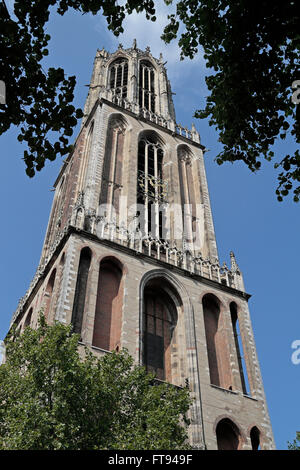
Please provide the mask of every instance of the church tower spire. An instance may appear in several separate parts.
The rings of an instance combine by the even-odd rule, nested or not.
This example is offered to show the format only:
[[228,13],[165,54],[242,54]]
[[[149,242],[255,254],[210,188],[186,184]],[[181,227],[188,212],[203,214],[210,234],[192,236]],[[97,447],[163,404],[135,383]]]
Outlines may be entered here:
[[80,131],[73,150],[64,163],[55,183],[55,192],[40,263],[33,281],[13,316],[12,323],[22,330],[29,325],[35,327],[41,307],[49,324],[55,320],[73,325],[74,331],[80,334],[80,341],[99,356],[126,347],[135,359],[162,380],[181,387],[188,381],[193,399],[191,410],[190,443],[196,449],[234,449],[275,448],[253,335],[248,307],[249,296],[245,291],[242,276],[232,252],[230,269],[219,262],[203,156],[205,149],[194,124],[191,130],[178,124],[176,120],[171,88],[162,55],[157,60],[148,48],[142,52],[134,39],[131,49],[124,49],[122,43],[113,54],[103,49],[97,51]]

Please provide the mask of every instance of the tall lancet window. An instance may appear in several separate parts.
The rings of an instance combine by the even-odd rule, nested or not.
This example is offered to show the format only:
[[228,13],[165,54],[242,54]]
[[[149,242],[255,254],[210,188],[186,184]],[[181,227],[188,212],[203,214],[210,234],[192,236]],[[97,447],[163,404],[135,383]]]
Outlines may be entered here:
[[56,274],[56,270],[55,268],[52,272],[48,282],[47,285],[44,296],[44,304],[43,302],[44,313],[43,311],[46,320],[49,321],[49,319],[52,303],[52,298],[54,287]]
[[94,126],[94,122],[92,122],[87,133],[83,155],[82,160],[79,176],[78,185],[78,190],[80,191],[84,190],[86,174],[90,155]]
[[45,247],[48,248],[52,243],[58,230],[60,230],[61,226],[61,220],[63,212],[64,206],[64,200],[66,188],[65,180],[65,176],[63,176],[58,188],[55,193],[51,214],[47,230],[47,233],[45,241]]
[[88,277],[91,261],[92,254],[90,248],[84,247],[81,251],[78,269],[77,279],[75,292],[73,309],[71,322],[73,326],[73,332],[81,335],[82,331],[83,317],[85,308],[87,285]]
[[114,61],[110,66],[109,71],[109,88],[114,90],[115,94],[120,96],[123,98],[127,98],[128,80],[128,60],[124,58],[119,58]]
[[224,317],[221,310],[219,301],[213,294],[206,294],[203,298],[203,308],[205,332],[207,347],[207,352],[210,376],[211,384],[216,385],[223,388],[232,389],[232,378],[229,352],[225,334],[226,328],[224,322]]
[[174,383],[176,382],[176,377],[178,358],[178,352],[176,342],[177,310],[173,300],[164,289],[164,282],[161,278],[149,282],[144,291],[143,339],[143,363],[148,371],[154,373],[158,379]]
[[241,380],[242,388],[244,394],[247,394],[247,384],[249,388],[247,370],[244,357],[243,345],[242,340],[240,333],[238,314],[237,306],[235,302],[230,302],[230,309],[232,325],[234,337],[237,356],[240,376]]
[[195,215],[195,191],[193,178],[192,161],[192,154],[189,148],[185,145],[180,145],[178,149],[179,169],[180,182],[181,198],[183,218],[184,238],[187,243],[191,247],[193,240],[193,234],[196,230],[195,223],[196,219]]
[[148,234],[156,238],[163,238],[162,230],[163,226],[163,206],[166,201],[167,191],[167,185],[163,178],[162,166],[164,153],[161,142],[157,136],[151,134],[143,137],[139,142],[138,149],[138,170],[137,193],[137,199],[140,222],[140,228],[143,233]]
[[95,315],[92,345],[107,351],[119,350],[121,339],[122,322],[123,300],[123,287],[122,283],[123,267],[115,258],[108,257],[101,260],[100,265]]
[[139,104],[141,107],[153,112],[155,112],[155,75],[154,68],[149,61],[141,61],[139,69]]
[[125,118],[121,115],[112,115],[109,121],[107,135],[103,176],[103,180],[100,197],[100,215],[105,216],[109,221],[119,214],[119,207],[122,184],[122,168],[124,164],[124,156],[125,134],[127,124]]

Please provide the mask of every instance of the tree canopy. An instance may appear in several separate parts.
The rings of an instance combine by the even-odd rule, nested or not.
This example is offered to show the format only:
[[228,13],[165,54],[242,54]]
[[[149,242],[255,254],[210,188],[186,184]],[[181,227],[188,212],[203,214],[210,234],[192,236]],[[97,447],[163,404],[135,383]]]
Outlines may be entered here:
[[[275,157],[272,147],[277,137],[285,139],[289,133],[296,143],[300,143],[300,90],[293,100],[293,88],[300,77],[299,72],[300,58],[299,9],[295,0],[264,0],[178,0],[175,14],[169,16],[170,24],[164,29],[163,38],[167,43],[177,37],[180,21],[184,24],[184,29],[179,38],[181,56],[193,58],[199,47],[203,50],[207,66],[212,73],[205,78],[209,92],[205,109],[196,112],[196,117],[209,119],[210,124],[216,126],[223,149],[216,157],[217,163],[241,160],[254,172],[261,167],[261,159],[271,160]],[[299,201],[300,191],[300,154],[298,148],[293,155],[283,155],[280,162],[275,162],[275,168],[281,168],[278,179],[277,198],[281,201],[293,187],[295,201]]]
[[73,93],[76,82],[75,76],[66,77],[63,68],[49,68],[46,72],[42,65],[42,59],[50,53],[47,47],[51,36],[45,32],[45,26],[49,19],[51,5],[56,7],[58,15],[63,15],[70,9],[84,13],[90,12],[94,15],[100,12],[106,17],[109,29],[117,36],[122,30],[122,22],[127,14],[137,11],[144,10],[148,18],[155,20],[153,4],[152,0],[128,0],[125,6],[120,6],[117,1],[105,0],[87,0],[83,1],[75,0],[16,0],[14,4],[14,13],[16,20],[11,18],[3,0],[0,4],[0,79],[6,84],[6,104],[0,104],[0,135],[9,129],[11,125],[21,126],[18,140],[27,144],[27,149],[23,152],[27,175],[31,177],[43,168],[46,160],[55,160],[57,156],[69,153],[73,149],[68,140],[72,135],[78,119],[83,116],[82,110],[76,109],[72,104],[74,97]]
[[[264,159],[274,162],[274,166],[279,169],[277,195],[279,202],[292,191],[296,202],[300,196],[300,154],[297,148],[294,153],[286,155],[274,155],[273,145],[279,139],[291,139],[297,145],[300,141],[300,107],[299,46],[300,42],[299,25],[299,10],[296,0],[175,0],[163,0],[167,5],[176,4],[176,13],[170,13],[167,25],[162,33],[162,39],[168,43],[177,37],[181,51],[181,57],[193,58],[198,49],[204,52],[207,68],[206,82],[209,91],[205,109],[195,111],[195,116],[202,119],[209,118],[209,124],[216,126],[223,149],[216,157],[217,163],[243,161],[251,171],[257,171]],[[70,151],[69,138],[81,112],[72,106],[75,77],[65,77],[63,68],[51,68],[45,73],[41,66],[41,59],[48,54],[47,45],[50,37],[43,31],[48,20],[50,6],[56,6],[58,14],[62,15],[71,8],[84,13],[101,14],[106,17],[109,29],[116,35],[124,31],[122,25],[125,16],[135,11],[145,12],[148,19],[155,21],[155,0],[128,0],[122,5],[110,0],[54,0],[42,1],[16,0],[14,9],[18,21],[14,21],[7,15],[2,15],[0,24],[3,34],[1,41],[0,78],[7,83],[8,104],[0,106],[0,133],[6,131],[12,124],[21,125],[19,140],[27,142],[28,148],[24,153],[27,175],[32,176],[43,167],[46,159],[53,159]],[[48,136],[52,131],[61,133],[56,143],[51,143]]]
[[88,349],[78,350],[79,335],[72,334],[72,327],[57,323],[52,326],[47,325],[43,316],[36,330],[27,326],[21,335],[12,331],[6,341],[6,363],[0,366],[0,450],[43,450],[124,449],[128,450],[163,449],[188,449],[187,438],[188,419],[187,414],[191,401],[188,389],[172,386],[164,383],[157,385],[152,374],[148,374],[143,367],[135,365],[130,355],[124,350],[119,353],[113,352],[97,359]]
[[300,431],[296,432],[296,440],[295,438],[292,442],[288,442],[288,449],[291,450],[300,450]]

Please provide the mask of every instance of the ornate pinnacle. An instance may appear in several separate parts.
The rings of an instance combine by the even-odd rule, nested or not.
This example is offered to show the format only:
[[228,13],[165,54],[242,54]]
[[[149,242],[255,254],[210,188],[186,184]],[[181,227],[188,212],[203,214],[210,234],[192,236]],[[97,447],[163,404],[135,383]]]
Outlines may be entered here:
[[135,39],[133,39],[133,43],[132,48],[135,49],[137,48],[137,40]]
[[234,253],[231,250],[230,254],[231,264],[231,271],[234,272],[239,272],[239,267],[238,267]]

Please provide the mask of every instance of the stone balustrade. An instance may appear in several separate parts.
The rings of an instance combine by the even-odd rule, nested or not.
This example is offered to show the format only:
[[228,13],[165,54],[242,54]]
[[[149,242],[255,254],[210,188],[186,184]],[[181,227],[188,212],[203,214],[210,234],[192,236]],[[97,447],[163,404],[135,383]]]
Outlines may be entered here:
[[193,253],[189,250],[182,250],[177,247],[175,242],[171,242],[154,238],[150,236],[142,236],[142,233],[138,231],[128,231],[125,227],[119,226],[113,222],[108,222],[102,217],[96,216],[95,211],[87,212],[82,204],[77,204],[74,209],[72,216],[63,230],[57,232],[55,240],[48,252],[47,256],[40,264],[26,294],[20,300],[11,321],[11,325],[21,312],[29,297],[39,280],[43,275],[47,266],[59,244],[68,231],[69,227],[73,227],[79,230],[84,230],[89,232],[101,239],[110,241],[126,247],[134,251],[136,255],[145,255],[188,271],[192,275],[199,275],[206,278],[239,290],[243,290],[243,286],[241,274],[234,262],[233,269],[229,269],[224,261],[222,266],[217,259],[213,261],[207,258],[202,257],[201,252]]
[[167,120],[164,117],[145,108],[140,107],[138,104],[131,102],[126,98],[122,97],[121,93],[115,94],[114,90],[108,89],[102,89],[100,93],[100,97],[105,99],[120,107],[130,111],[139,117],[149,121],[167,129],[178,135],[186,138],[195,142],[200,143],[200,137],[194,126],[193,126],[192,130],[178,124],[172,119]]

